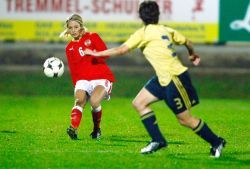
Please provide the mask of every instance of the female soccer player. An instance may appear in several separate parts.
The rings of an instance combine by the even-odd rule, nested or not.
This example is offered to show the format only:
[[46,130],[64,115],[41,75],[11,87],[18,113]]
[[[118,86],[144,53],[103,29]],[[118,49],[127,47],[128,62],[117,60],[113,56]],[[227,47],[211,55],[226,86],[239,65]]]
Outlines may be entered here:
[[59,36],[64,36],[71,35],[73,39],[70,41],[66,47],[66,54],[68,62],[70,73],[74,87],[75,104],[72,109],[71,114],[71,125],[67,128],[67,132],[71,139],[77,139],[77,130],[80,124],[84,107],[85,107],[87,100],[90,104],[92,109],[92,116],[94,125],[92,133],[90,134],[93,139],[99,139],[101,135],[100,125],[102,114],[101,100],[105,99],[109,100],[112,87],[112,83],[115,79],[113,74],[105,62],[108,56],[98,57],[87,55],[85,55],[83,51],[86,49],[90,49],[96,51],[102,51],[107,49],[106,45],[98,35],[97,33],[87,32],[84,26],[82,18],[78,14],[74,14],[68,18],[66,22],[66,30]]
[[198,65],[200,61],[200,58],[194,51],[191,41],[175,30],[166,26],[158,24],[159,14],[160,14],[158,4],[154,1],[145,1],[139,5],[139,15],[145,25],[136,31],[124,44],[119,47],[99,52],[89,50],[83,51],[87,54],[90,54],[96,56],[101,56],[105,55],[116,56],[126,53],[135,48],[140,48],[147,59],[155,70],[156,74],[152,79],[148,81],[135,98],[132,103],[134,107],[141,117],[142,122],[152,139],[150,143],[145,147],[141,149],[141,154],[151,153],[167,146],[167,141],[161,133],[159,129],[154,111],[150,107],[151,104],[163,99],[165,102],[175,114],[180,124],[192,129],[197,134],[206,141],[211,144],[211,148],[210,152],[213,157],[220,157],[222,149],[226,144],[225,140],[219,137],[215,134],[212,131],[203,120],[193,117],[190,112],[191,107],[199,103],[198,97],[192,84],[187,70],[188,68],[182,65],[178,57],[174,48],[174,44],[186,46],[190,56],[190,59],[194,65]]

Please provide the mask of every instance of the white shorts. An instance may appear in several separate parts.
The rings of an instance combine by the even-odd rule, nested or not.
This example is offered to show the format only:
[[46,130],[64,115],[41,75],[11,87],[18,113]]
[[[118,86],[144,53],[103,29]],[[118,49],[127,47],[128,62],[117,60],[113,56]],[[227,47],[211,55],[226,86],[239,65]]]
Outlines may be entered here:
[[98,87],[99,85],[104,87],[106,92],[105,99],[109,100],[110,98],[110,96],[112,88],[112,82],[108,81],[110,80],[103,79],[99,79],[97,80],[81,80],[77,81],[75,87],[74,92],[76,92],[78,90],[83,90],[87,92],[88,96],[91,96],[93,91],[97,85]]

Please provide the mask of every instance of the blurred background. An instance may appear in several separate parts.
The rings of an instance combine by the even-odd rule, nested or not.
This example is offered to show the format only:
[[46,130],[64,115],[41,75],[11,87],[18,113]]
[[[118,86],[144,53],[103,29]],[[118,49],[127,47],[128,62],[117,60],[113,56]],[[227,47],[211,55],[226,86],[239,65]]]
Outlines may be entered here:
[[[0,0],[0,95],[26,96],[35,95],[66,95],[73,96],[73,88],[67,67],[65,55],[65,48],[67,41],[59,38],[59,34],[64,30],[64,25],[67,18],[73,13],[77,13],[82,16],[89,31],[98,33],[107,44],[108,48],[120,45],[125,40],[138,28],[142,26],[137,13],[139,0]],[[176,29],[193,41],[195,49],[201,57],[202,61],[200,67],[193,67],[187,59],[188,55],[184,47],[176,46],[177,52],[184,64],[190,67],[190,72],[193,80],[201,97],[218,98],[250,98],[250,0],[184,0],[157,0],[160,7],[161,15],[161,23],[167,25]],[[109,65],[116,75],[117,83],[114,83],[113,96],[122,97],[134,97],[139,90],[143,85],[154,73],[150,66],[139,51],[136,50],[123,57],[108,60]],[[61,78],[55,79],[48,79],[43,73],[43,63],[49,56],[54,56],[63,60],[66,67],[65,73]]]

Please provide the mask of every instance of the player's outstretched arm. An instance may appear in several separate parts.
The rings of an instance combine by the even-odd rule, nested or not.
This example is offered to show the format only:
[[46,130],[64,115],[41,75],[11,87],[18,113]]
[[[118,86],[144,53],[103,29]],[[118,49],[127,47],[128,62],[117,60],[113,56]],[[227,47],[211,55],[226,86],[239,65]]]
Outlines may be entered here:
[[100,56],[108,56],[106,55],[113,56],[117,56],[122,55],[128,52],[129,50],[129,48],[125,45],[121,45],[121,46],[109,49],[103,51],[97,52],[87,49],[84,51],[85,55],[90,55],[99,57]]
[[199,65],[200,61],[200,59],[199,55],[194,52],[194,49],[191,41],[187,39],[186,43],[185,44],[186,47],[188,51],[189,55],[189,59],[195,66]]

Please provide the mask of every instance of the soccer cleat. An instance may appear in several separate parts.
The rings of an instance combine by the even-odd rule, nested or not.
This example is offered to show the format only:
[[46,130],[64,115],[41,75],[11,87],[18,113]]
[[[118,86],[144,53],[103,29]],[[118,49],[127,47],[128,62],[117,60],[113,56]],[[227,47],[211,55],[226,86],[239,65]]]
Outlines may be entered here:
[[93,130],[93,132],[89,135],[93,138],[91,139],[100,139],[101,135],[101,129],[100,128]]
[[217,158],[219,158],[220,157],[222,153],[222,149],[225,147],[226,143],[226,142],[223,138],[219,138],[220,140],[220,142],[217,146],[211,147],[210,152],[211,156]]
[[147,154],[155,152],[161,149],[162,148],[168,147],[167,146],[167,142],[165,141],[161,142],[157,142],[151,141],[151,142],[147,144],[147,146],[141,149],[141,153],[143,154]]
[[76,140],[77,138],[77,129],[76,129],[71,126],[70,125],[67,129],[67,133],[72,140]]

